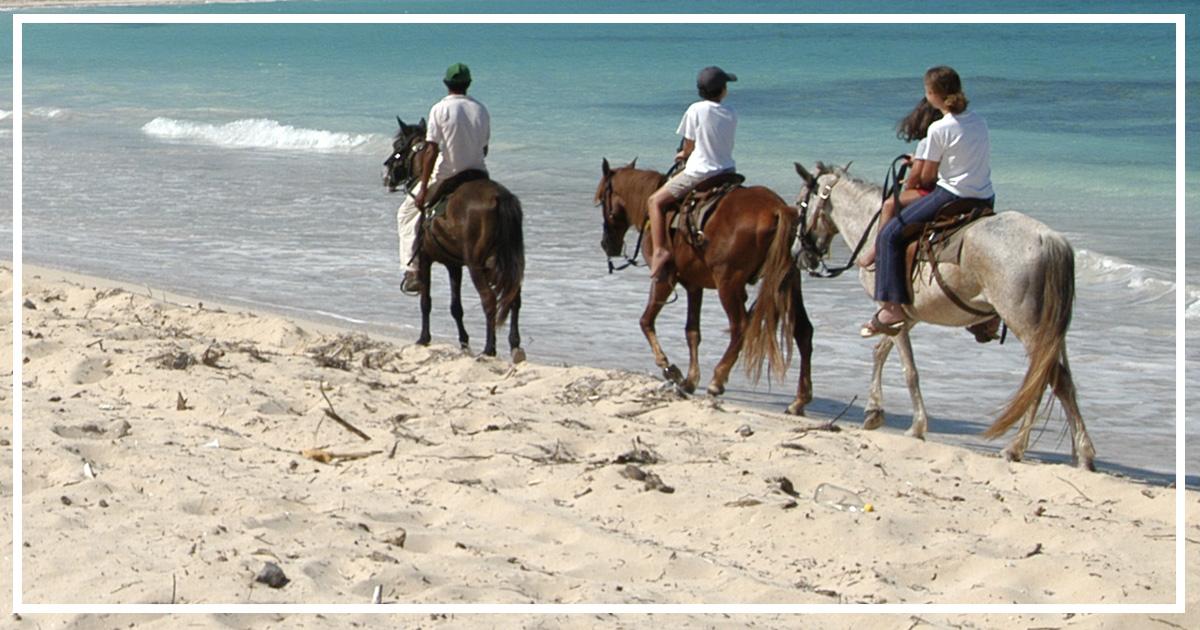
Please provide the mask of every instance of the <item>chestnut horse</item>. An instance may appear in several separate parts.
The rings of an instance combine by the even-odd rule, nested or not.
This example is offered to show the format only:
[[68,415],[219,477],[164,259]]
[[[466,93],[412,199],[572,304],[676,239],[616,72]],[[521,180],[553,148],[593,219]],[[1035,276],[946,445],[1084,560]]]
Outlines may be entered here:
[[[457,326],[461,346],[467,349],[469,337],[464,326],[461,299],[462,266],[466,266],[480,297],[486,320],[485,356],[496,356],[495,328],[511,315],[509,338],[513,362],[522,362],[526,357],[520,346],[519,315],[524,268],[523,215],[518,198],[501,185],[488,178],[465,182],[452,192],[445,212],[423,225],[417,254],[418,276],[423,286],[420,292],[422,328],[417,344],[426,345],[430,342],[430,277],[432,262],[442,263],[448,269],[451,291],[451,313]],[[418,184],[419,175],[415,166],[423,162],[423,153],[427,148],[425,119],[416,125],[407,125],[397,117],[400,128],[394,139],[392,153],[384,163],[383,185],[392,192],[402,185],[411,193]]]
[[[736,189],[722,199],[704,228],[705,240],[701,245],[692,244],[683,233],[672,231],[670,242],[674,263],[664,278],[652,280],[649,299],[639,324],[665,377],[689,393],[694,391],[700,377],[698,358],[702,296],[705,289],[716,289],[729,321],[730,340],[706,390],[714,397],[723,393],[731,369],[744,347],[746,353],[745,368],[749,376],[757,381],[765,358],[772,372],[782,378],[793,354],[787,339],[789,331],[801,352],[801,372],[795,399],[786,412],[800,415],[812,397],[810,365],[813,329],[803,303],[800,278],[791,249],[798,223],[798,212],[768,188],[756,186]],[[613,170],[605,158],[594,202],[603,208],[603,249],[609,257],[620,256],[630,226],[639,232],[648,229],[647,199],[666,179],[658,171],[637,169],[634,163]],[[678,282],[686,289],[688,300],[686,334],[691,357],[686,379],[662,351],[655,330],[655,319]],[[750,311],[746,312],[747,284],[757,279],[761,283],[758,296]],[[653,254],[651,243],[646,239],[646,257]],[[786,359],[780,347],[787,347]]]

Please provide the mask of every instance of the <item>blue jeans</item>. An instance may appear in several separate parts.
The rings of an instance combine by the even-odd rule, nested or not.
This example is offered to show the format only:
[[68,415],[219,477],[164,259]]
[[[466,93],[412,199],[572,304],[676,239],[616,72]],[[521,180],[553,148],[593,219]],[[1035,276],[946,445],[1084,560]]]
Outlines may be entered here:
[[962,198],[937,185],[932,192],[909,205],[882,229],[878,237],[877,247],[875,300],[879,302],[892,302],[900,304],[912,304],[912,298],[909,292],[909,284],[906,263],[906,245],[919,237],[925,225],[935,219],[943,207]]

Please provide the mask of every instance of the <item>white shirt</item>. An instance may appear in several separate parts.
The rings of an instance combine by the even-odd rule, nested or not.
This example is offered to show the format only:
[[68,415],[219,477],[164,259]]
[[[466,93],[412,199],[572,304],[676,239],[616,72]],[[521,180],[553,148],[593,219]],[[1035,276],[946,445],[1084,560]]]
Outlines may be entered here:
[[733,109],[725,105],[707,100],[703,100],[692,104],[685,113],[677,130],[677,134],[694,141],[695,146],[685,165],[684,174],[703,177],[720,171],[734,169],[735,165],[732,155],[737,117]]
[[441,182],[456,174],[469,169],[486,170],[484,159],[484,148],[488,145],[490,137],[490,115],[485,106],[469,96],[449,94],[431,108],[428,119],[427,141],[437,143],[439,150],[438,158],[430,182]]
[[947,114],[929,127],[924,153],[915,154],[915,158],[939,162],[937,185],[960,197],[986,199],[994,195],[990,179],[990,145],[986,120],[971,111],[958,114]]

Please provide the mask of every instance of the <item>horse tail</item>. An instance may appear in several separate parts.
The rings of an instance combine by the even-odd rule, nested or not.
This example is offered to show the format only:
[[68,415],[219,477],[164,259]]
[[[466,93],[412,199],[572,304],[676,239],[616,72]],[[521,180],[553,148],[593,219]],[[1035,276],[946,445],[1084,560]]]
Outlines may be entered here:
[[494,289],[498,297],[497,326],[506,321],[511,307],[519,298],[523,278],[525,261],[523,231],[523,212],[518,198],[505,188],[497,184],[496,211],[497,219],[495,231],[495,264]]
[[[769,372],[782,379],[792,359],[792,347],[786,338],[794,326],[793,293],[799,290],[800,277],[791,252],[798,221],[795,209],[780,202],[776,208],[777,222],[774,236],[761,269],[759,293],[751,309],[744,335],[744,365],[747,375],[756,383],[760,377],[764,358],[769,362]],[[786,358],[780,347],[786,348]]]
[[1038,306],[1040,317],[1027,345],[1030,364],[1022,384],[1001,414],[983,434],[988,438],[994,438],[1003,434],[1027,413],[1036,414],[1046,389],[1057,376],[1065,351],[1067,331],[1071,322],[1075,290],[1074,255],[1070,245],[1062,238],[1055,235],[1042,237],[1045,244],[1040,269],[1030,277],[1042,278],[1040,302]]

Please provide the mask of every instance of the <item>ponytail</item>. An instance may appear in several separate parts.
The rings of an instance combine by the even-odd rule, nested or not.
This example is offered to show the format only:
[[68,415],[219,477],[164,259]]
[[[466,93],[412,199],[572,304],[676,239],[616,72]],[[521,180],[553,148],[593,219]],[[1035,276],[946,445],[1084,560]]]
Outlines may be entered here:
[[931,90],[943,99],[947,108],[951,113],[958,114],[966,110],[969,102],[963,91],[960,78],[956,71],[947,66],[937,66],[925,71],[925,82]]

